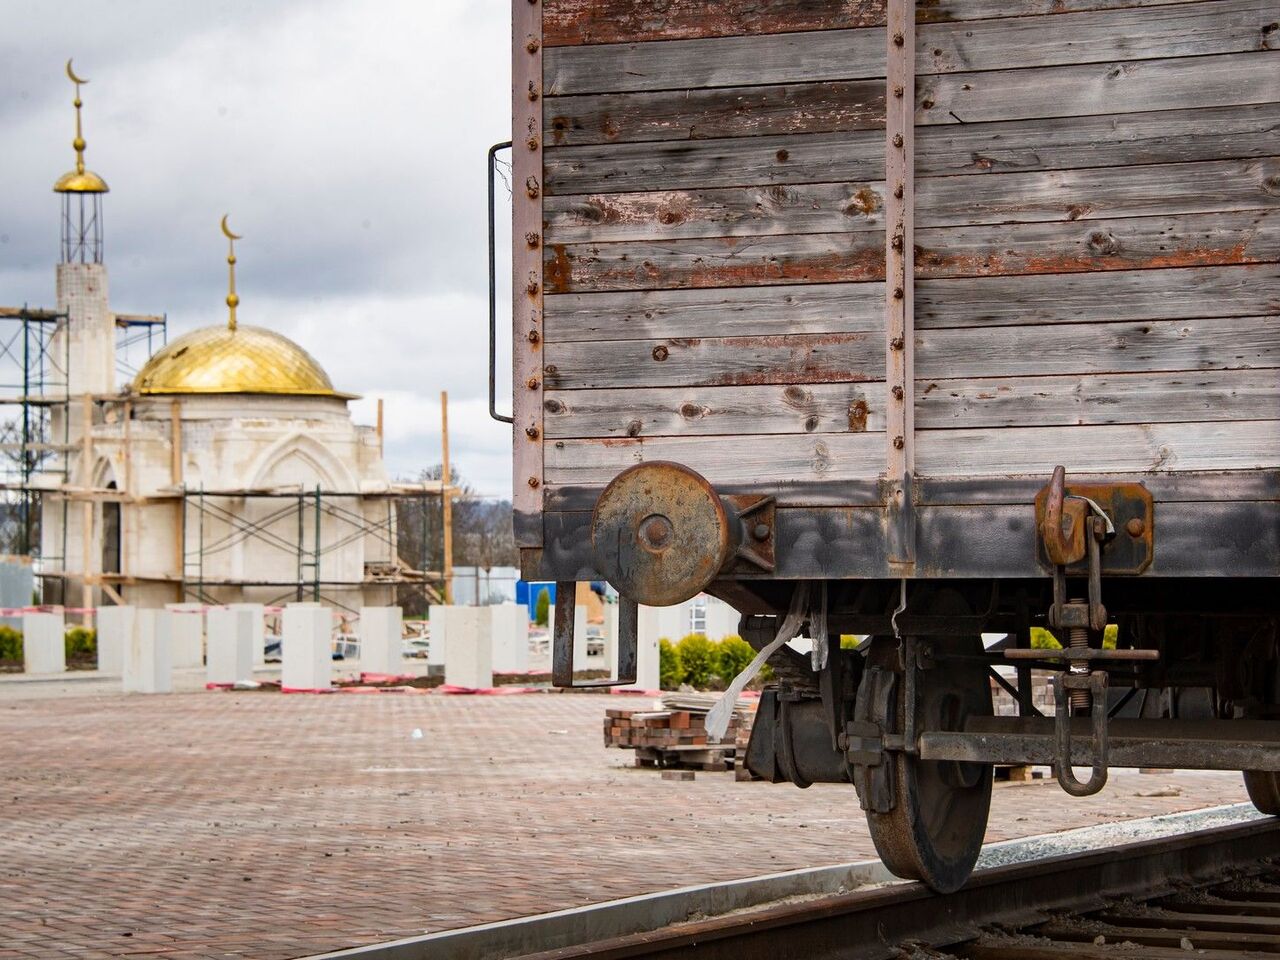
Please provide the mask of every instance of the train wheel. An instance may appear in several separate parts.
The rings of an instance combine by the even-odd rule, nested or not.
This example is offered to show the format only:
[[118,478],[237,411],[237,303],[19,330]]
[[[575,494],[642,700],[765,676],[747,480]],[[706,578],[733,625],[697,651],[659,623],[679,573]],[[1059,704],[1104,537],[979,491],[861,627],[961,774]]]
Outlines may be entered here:
[[1280,815],[1280,774],[1269,771],[1243,771],[1243,777],[1247,792],[1252,803],[1259,812],[1273,816]]
[[[986,830],[992,792],[992,765],[986,764],[922,760],[904,753],[889,753],[884,759],[893,782],[893,807],[887,812],[866,811],[873,843],[887,868],[899,877],[920,880],[937,892],[948,893],[960,888],[968,878],[977,859]],[[931,669],[918,671],[916,687],[916,730],[960,730],[968,716],[989,716],[992,712],[991,690],[984,663],[943,660]],[[896,641],[890,637],[873,640],[867,666],[903,671]],[[981,637],[977,636],[921,638],[936,653],[981,653]],[[886,730],[903,731],[903,687],[900,675],[889,709],[893,717],[871,717]],[[968,613],[957,594],[941,594],[928,612],[935,615]]]

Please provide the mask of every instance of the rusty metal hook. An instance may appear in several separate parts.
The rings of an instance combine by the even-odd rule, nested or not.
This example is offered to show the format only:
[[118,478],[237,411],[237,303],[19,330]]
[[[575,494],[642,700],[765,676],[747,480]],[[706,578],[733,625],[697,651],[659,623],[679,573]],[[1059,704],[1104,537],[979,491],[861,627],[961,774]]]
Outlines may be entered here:
[[[1070,795],[1080,797],[1096,794],[1105,786],[1108,777],[1107,698],[1107,673],[1101,671],[1080,677],[1058,674],[1053,677],[1055,700],[1055,730],[1056,738],[1055,767],[1057,780],[1064,791]],[[1072,739],[1068,687],[1089,689],[1092,697],[1093,758],[1091,776],[1087,782],[1078,781],[1072,769]]]
[[[1044,519],[1040,532],[1048,559],[1056,566],[1066,566],[1078,563],[1086,554],[1085,523],[1089,513],[1089,502],[1073,497],[1067,498],[1065,486],[1065,468],[1060,465],[1055,467],[1049,484],[1046,498]],[[1068,524],[1064,530],[1064,514]]]

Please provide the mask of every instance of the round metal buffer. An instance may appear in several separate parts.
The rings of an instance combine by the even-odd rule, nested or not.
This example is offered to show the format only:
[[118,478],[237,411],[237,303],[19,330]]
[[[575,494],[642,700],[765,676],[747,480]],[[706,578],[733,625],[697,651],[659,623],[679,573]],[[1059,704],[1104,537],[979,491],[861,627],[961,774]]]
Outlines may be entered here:
[[657,461],[634,466],[618,475],[603,491],[594,510],[591,532],[598,569],[623,596],[645,605],[664,606],[682,602],[701,592],[724,566],[732,551],[729,517],[717,493],[701,475],[677,463]]

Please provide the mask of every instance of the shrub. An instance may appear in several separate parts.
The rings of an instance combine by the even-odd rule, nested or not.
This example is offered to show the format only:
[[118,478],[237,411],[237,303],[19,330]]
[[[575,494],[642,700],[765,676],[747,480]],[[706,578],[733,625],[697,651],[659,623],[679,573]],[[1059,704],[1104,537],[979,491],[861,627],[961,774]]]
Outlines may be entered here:
[[716,646],[704,634],[689,634],[680,641],[677,647],[683,667],[684,681],[696,689],[706,689],[716,668]]
[[716,649],[715,671],[727,686],[755,657],[756,651],[738,635],[730,635],[721,640]]
[[859,640],[856,635],[840,635],[840,640],[839,647],[843,650],[852,650],[857,648]]
[[0,660],[19,661],[23,660],[23,645],[21,632],[8,625],[0,625]]
[[96,630],[78,626],[66,631],[64,639],[66,659],[96,657]]
[[1055,637],[1047,630],[1033,627],[1031,630],[1031,645],[1032,649],[1061,649],[1061,645]]
[[547,626],[549,621],[550,605],[550,599],[549,590],[544,586],[538,593],[535,603],[535,623],[539,626]]
[[659,685],[662,690],[676,690],[683,680],[684,671],[679,652],[673,644],[667,639],[659,639]]

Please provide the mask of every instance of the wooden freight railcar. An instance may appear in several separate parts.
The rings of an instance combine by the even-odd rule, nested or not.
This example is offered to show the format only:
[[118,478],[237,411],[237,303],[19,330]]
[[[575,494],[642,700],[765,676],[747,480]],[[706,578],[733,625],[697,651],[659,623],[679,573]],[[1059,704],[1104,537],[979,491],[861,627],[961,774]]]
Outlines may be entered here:
[[[780,685],[763,698],[748,762],[772,780],[853,782],[882,856],[896,872],[950,890],[969,874],[985,829],[993,762],[1054,763],[1063,786],[1078,795],[1100,789],[1109,764],[1240,769],[1259,808],[1280,814],[1280,504],[1280,6],[1270,0],[513,0],[514,442],[516,527],[525,576],[566,582],[605,577],[621,592],[624,647],[633,652],[638,604],[671,604],[705,589],[741,611],[743,636],[770,654]],[[556,612],[556,676],[572,683],[573,589],[561,589]],[[1031,699],[1032,668],[1054,670],[1057,715],[1041,717]],[[991,677],[1015,691],[1022,717],[992,717]],[[801,630],[817,638],[811,658],[776,644]],[[1061,639],[1062,651],[1031,647],[1039,627]],[[840,634],[869,635],[859,650],[841,650]],[[1083,783],[1071,763],[1094,768]]]

